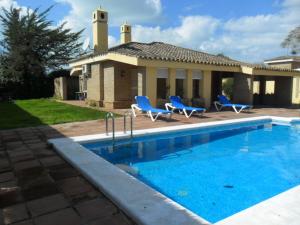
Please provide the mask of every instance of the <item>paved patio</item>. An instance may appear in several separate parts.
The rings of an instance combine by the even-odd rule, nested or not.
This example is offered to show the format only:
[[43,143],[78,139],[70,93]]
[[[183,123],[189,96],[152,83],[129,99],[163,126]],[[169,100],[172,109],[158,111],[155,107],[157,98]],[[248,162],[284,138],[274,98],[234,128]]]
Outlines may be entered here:
[[[47,139],[56,137],[77,136],[89,134],[103,133],[105,129],[105,121],[90,121],[48,126],[0,131],[0,224],[31,225],[31,224],[40,225],[56,224],[71,225],[81,224],[92,225],[100,224],[103,225],[129,225],[135,223],[128,218],[109,200],[91,184],[87,181],[73,168],[59,156],[51,147],[46,144]],[[262,108],[255,109],[250,113],[246,113],[236,114],[230,111],[220,112],[210,112],[201,117],[196,116],[190,119],[186,119],[183,115],[174,115],[171,120],[165,119],[161,119],[154,123],[149,118],[142,116],[138,116],[134,121],[134,129],[141,129],[184,124],[258,116],[265,115],[286,116],[300,116],[299,110],[278,108]],[[116,118],[116,130],[123,130],[123,118]],[[124,113],[123,110],[116,112]]]

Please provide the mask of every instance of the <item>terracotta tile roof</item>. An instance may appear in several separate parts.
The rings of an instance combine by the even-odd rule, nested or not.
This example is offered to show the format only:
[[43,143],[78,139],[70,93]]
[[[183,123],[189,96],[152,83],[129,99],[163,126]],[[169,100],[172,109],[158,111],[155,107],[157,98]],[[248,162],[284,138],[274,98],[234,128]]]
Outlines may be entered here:
[[240,66],[240,63],[223,56],[218,56],[202,52],[180,47],[160,42],[144,43],[135,42],[131,42],[126,44],[120,45],[109,49],[109,52],[116,53],[124,55],[131,56],[143,59],[156,60],[172,61],[179,62],[195,63],[208,64],[220,65],[233,66]]
[[[281,71],[296,71],[287,69],[269,66],[262,64],[254,64],[238,61],[225,56],[219,56],[203,52],[185,48],[180,47],[160,42],[143,43],[137,42],[131,42],[129,43],[123,44],[113,47],[108,50],[108,53],[114,53],[129,56],[136,57],[141,59],[156,60],[191,63],[206,64],[225,66],[237,66],[235,67],[247,66],[256,69],[266,70]],[[102,54],[89,53],[69,62],[74,62],[100,55]],[[101,55],[108,54],[105,53]]]

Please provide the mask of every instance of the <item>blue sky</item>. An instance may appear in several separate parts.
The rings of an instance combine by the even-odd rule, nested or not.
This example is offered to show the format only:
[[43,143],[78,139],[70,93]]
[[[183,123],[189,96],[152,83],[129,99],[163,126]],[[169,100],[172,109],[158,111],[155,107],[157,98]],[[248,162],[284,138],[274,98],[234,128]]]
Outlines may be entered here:
[[222,53],[237,59],[252,62],[260,62],[264,59],[280,55],[286,54],[287,50],[281,48],[280,43],[290,30],[300,25],[300,0],[253,0],[249,1],[227,0],[143,0],[84,0],[0,0],[0,6],[8,7],[9,3],[24,7],[34,8],[38,7],[42,10],[54,4],[54,8],[50,13],[49,17],[55,24],[59,24],[64,21],[68,22],[67,26],[75,30],[85,28],[84,37],[91,36],[91,13],[99,4],[109,12],[109,42],[110,46],[119,44],[119,26],[122,22],[127,21],[133,26],[133,40],[142,42],[161,41],[177,45],[215,54]]

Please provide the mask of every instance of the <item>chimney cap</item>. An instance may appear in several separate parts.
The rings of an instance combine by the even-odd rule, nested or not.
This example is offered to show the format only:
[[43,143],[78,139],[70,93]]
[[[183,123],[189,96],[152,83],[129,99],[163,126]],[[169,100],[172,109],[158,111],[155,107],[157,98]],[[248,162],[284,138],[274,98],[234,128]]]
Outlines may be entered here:
[[96,11],[100,11],[107,12],[104,8],[102,8],[101,4],[96,10]]

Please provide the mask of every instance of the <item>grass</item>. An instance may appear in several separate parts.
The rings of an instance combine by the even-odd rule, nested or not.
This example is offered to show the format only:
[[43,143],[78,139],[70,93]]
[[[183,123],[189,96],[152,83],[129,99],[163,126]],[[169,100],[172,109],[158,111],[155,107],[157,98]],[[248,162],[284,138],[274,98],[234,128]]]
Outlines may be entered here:
[[6,129],[28,127],[32,126],[47,125],[56,124],[79,121],[85,121],[89,120],[102,119],[105,117],[105,113],[97,110],[75,106],[70,105],[58,102],[54,100],[48,99],[35,99],[31,100],[17,100],[13,103],[0,103],[0,129]]

